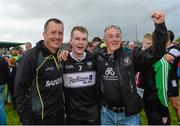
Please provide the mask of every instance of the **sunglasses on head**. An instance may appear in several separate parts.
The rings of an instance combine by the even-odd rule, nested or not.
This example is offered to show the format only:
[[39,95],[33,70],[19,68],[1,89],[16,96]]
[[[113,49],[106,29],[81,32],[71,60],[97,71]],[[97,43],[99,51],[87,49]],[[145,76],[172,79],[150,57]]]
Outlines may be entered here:
[[119,26],[115,25],[108,25],[107,27],[106,25],[104,32],[105,32],[109,29],[114,28],[120,31],[121,33],[121,30]]

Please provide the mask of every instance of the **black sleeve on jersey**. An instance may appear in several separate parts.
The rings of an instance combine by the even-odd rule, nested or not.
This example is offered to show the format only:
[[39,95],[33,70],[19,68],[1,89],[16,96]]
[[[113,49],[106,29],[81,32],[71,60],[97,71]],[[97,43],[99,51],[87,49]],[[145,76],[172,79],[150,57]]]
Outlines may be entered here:
[[176,52],[180,51],[180,48],[178,46],[175,45],[171,46],[171,47],[167,49],[167,53],[175,58],[178,57],[174,54],[175,52],[172,53],[171,51],[174,50],[178,51]]

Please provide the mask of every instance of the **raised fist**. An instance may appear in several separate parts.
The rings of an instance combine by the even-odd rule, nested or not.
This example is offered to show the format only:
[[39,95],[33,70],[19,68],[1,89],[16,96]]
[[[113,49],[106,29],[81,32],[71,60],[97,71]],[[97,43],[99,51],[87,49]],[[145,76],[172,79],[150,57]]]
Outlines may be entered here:
[[151,17],[154,23],[159,24],[165,22],[165,13],[161,11],[156,11],[152,13]]

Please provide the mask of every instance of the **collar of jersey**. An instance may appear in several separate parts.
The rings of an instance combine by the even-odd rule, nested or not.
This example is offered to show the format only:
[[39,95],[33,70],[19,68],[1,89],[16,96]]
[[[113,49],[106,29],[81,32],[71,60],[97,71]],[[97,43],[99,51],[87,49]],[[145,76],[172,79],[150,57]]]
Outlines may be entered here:
[[84,58],[85,60],[86,54],[86,52],[83,53],[83,57],[80,59],[75,58],[72,53],[73,52],[70,52],[70,56],[75,60],[78,62],[81,62]]
[[171,44],[167,47],[166,48],[166,49],[171,48],[169,47],[176,45],[172,43],[173,44]]

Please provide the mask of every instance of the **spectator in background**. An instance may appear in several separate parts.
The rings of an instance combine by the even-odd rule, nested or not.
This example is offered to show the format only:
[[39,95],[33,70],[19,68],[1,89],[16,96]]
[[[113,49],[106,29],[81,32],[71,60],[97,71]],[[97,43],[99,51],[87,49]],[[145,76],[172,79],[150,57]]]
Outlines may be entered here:
[[16,62],[19,58],[19,55],[17,50],[12,50],[12,58],[13,56],[16,60]]
[[12,55],[10,51],[7,51],[7,55],[10,59],[12,56]]
[[89,41],[86,49],[87,52],[92,53],[93,53],[94,47],[94,45],[90,42]]
[[22,59],[26,52],[27,52],[32,49],[32,44],[29,42],[28,41],[25,45],[25,51],[21,50],[21,53],[19,52],[20,53],[19,58],[16,60],[18,65],[19,61],[20,63]]
[[144,34],[144,35],[142,43],[142,48],[140,49],[145,50],[151,47],[153,43],[151,42],[153,42],[152,39],[152,34],[151,33],[148,33]]
[[97,37],[94,37],[91,43],[92,43],[93,47],[92,51],[93,50],[92,52],[95,53],[99,53],[103,51],[103,49],[101,49],[105,47],[102,47],[101,47],[103,42],[102,42],[101,38]]
[[12,97],[13,106],[15,109],[14,97],[13,99],[14,93],[14,88],[15,82],[14,84],[16,72],[16,59],[13,57],[8,60],[10,72],[10,78],[8,86],[8,90],[10,91],[11,99]]
[[[145,104],[144,110],[145,110],[148,121],[148,124],[151,125],[155,124],[158,125],[168,125],[170,124],[170,120],[168,108],[167,99],[167,86],[169,65],[163,58],[153,64],[148,66],[146,69],[140,72],[138,72],[137,77],[137,83],[138,91],[141,97],[143,97]],[[143,38],[142,47],[140,50],[144,50],[145,52],[149,51],[151,47],[153,44],[153,38],[151,33],[146,33]],[[161,77],[163,77],[163,81],[158,81],[161,80]],[[160,71],[164,70],[163,71],[163,72]],[[162,69],[165,68],[167,69]]]
[[6,116],[4,106],[4,85],[7,83],[9,83],[9,67],[7,62],[4,58],[0,56],[0,125],[6,125]]
[[[12,97],[9,87],[10,89],[11,84],[10,86],[10,83],[7,83],[8,87],[7,89],[7,93],[5,101],[7,101],[8,104],[10,104],[12,99]],[[6,55],[4,55],[5,60],[8,62],[8,66],[9,64],[9,60],[10,58],[7,54],[6,52]]]
[[[143,79],[144,81],[144,76],[143,72],[140,73],[139,71],[136,75],[136,82],[138,94],[143,98],[144,91],[144,87],[143,82],[144,84]],[[142,47],[140,47],[140,50],[145,50],[149,49],[152,45],[153,44],[152,41],[152,34],[151,33],[147,33],[145,34],[144,34],[142,42]]]
[[128,47],[129,49],[133,49],[137,47],[137,44],[133,41],[132,41],[128,43]]
[[101,44],[102,42],[101,38],[97,37],[95,37],[91,40],[93,41],[91,42],[94,46],[95,47]]
[[32,44],[29,42],[28,42],[25,44],[26,52],[30,50],[31,48],[32,50]]
[[174,33],[170,30],[168,31],[170,38],[167,44],[166,45],[166,50],[167,54],[163,57],[170,63],[171,67],[171,69],[169,75],[168,92],[168,96],[171,103],[173,107],[176,111],[177,117],[179,121],[179,125],[180,123],[180,101],[179,90],[179,86],[178,81],[180,80],[180,76],[179,78],[177,73],[178,65],[180,62],[180,47],[174,44],[173,43],[174,37]]
[[0,56],[3,56],[2,53],[3,55],[3,51],[1,47],[0,50]]
[[[123,41],[125,42],[122,42],[122,46],[123,46],[125,51],[130,51],[136,48],[137,46],[137,44],[133,41],[127,42]],[[124,44],[125,43],[127,44]]]

